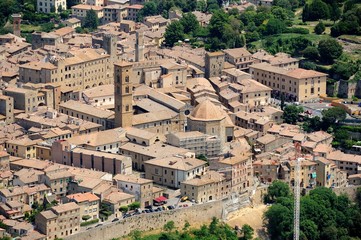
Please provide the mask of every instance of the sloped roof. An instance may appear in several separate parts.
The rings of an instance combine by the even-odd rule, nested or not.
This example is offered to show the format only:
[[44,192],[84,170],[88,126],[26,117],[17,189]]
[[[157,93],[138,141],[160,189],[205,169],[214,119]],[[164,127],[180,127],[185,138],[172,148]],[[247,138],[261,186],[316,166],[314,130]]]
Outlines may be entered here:
[[208,99],[206,99],[206,100],[197,105],[197,106],[193,111],[189,118],[193,120],[203,120],[210,121],[215,120],[213,121],[220,120],[221,120],[225,118],[225,116],[220,108],[216,106],[213,102]]

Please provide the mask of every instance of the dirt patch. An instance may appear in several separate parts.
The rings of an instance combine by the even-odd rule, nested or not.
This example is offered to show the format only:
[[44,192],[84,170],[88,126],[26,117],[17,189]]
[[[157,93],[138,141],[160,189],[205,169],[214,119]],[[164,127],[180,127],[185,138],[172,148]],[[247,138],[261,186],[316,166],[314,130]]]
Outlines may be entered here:
[[245,224],[249,225],[253,228],[255,232],[254,237],[257,237],[261,239],[268,239],[265,233],[265,230],[263,226],[263,216],[264,212],[269,208],[266,205],[262,204],[258,205],[254,206],[256,207],[247,207],[230,214],[228,217],[227,223],[232,227],[238,226],[241,227]]

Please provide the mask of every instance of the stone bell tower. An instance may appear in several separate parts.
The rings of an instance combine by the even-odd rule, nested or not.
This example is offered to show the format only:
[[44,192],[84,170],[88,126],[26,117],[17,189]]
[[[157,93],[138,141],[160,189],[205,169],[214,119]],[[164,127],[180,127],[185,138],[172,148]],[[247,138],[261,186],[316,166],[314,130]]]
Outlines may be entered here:
[[14,35],[18,36],[19,38],[21,34],[21,29],[20,29],[22,17],[21,14],[14,14],[12,15],[13,21],[13,31]]

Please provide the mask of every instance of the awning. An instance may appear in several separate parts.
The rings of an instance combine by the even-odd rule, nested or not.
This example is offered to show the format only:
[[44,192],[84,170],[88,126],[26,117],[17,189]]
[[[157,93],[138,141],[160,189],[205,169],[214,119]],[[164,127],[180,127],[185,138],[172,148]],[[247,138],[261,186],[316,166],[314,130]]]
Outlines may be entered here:
[[163,202],[167,200],[168,199],[163,196],[161,196],[155,199],[154,200],[154,201],[159,202]]

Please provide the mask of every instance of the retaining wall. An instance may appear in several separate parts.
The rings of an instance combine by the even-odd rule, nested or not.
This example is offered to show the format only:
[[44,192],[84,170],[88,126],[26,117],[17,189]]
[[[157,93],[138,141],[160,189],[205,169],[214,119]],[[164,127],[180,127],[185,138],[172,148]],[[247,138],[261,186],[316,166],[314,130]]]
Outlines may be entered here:
[[205,223],[209,223],[212,219],[214,217],[221,219],[223,211],[223,205],[222,201],[215,201],[204,204],[198,205],[185,208],[162,212],[143,214],[120,220],[120,221],[103,226],[91,229],[68,237],[63,239],[70,240],[108,240],[128,235],[132,230],[148,231],[160,229],[169,221],[174,221],[176,227],[183,228],[186,219],[191,225],[193,221],[197,222],[197,225]]

